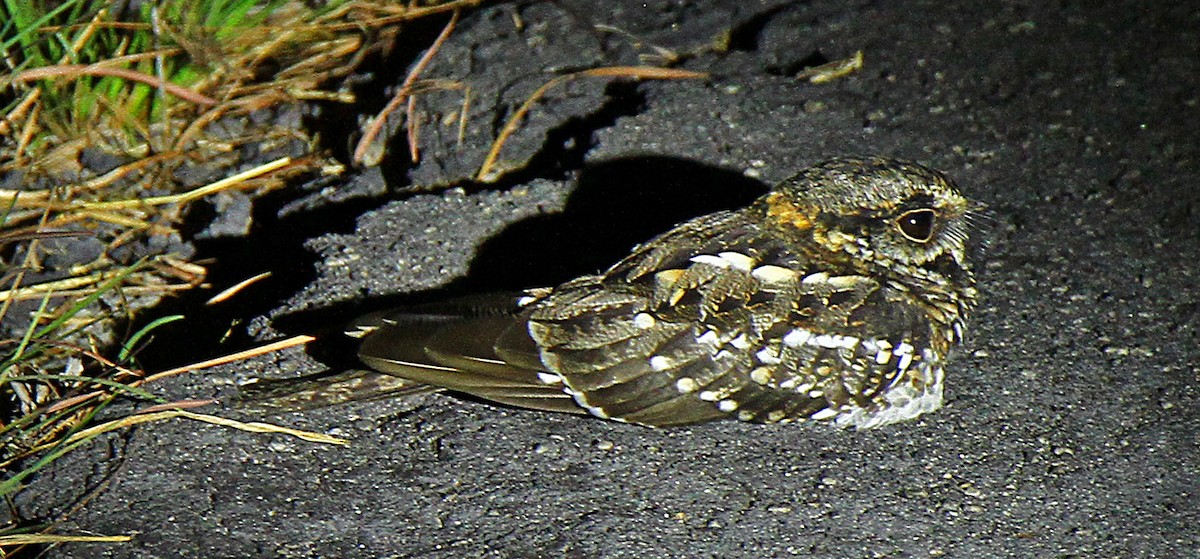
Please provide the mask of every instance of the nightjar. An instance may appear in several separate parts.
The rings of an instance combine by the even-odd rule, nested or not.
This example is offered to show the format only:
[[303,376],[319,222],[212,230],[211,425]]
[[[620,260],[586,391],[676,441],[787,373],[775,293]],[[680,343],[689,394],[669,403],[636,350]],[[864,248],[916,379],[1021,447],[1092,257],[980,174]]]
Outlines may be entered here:
[[914,163],[878,158],[839,158],[805,169],[745,208],[697,217],[638,247],[605,272],[512,296],[487,296],[363,317],[349,333],[363,337],[359,357],[374,370],[517,407],[583,414],[649,426],[685,425],[722,418],[768,423],[811,419],[869,428],[909,419],[941,407],[947,354],[963,340],[964,324],[977,296],[965,248],[973,205],[945,175]]

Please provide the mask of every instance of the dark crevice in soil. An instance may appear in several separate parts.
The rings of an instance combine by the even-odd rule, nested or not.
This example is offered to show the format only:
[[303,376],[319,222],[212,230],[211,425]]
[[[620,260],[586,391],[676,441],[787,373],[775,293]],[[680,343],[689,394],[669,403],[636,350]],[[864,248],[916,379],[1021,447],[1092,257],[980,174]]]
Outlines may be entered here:
[[759,51],[761,38],[766,27],[776,15],[788,8],[786,4],[771,8],[755,15],[741,23],[735,25],[730,29],[728,39],[728,49],[733,51],[754,52]]

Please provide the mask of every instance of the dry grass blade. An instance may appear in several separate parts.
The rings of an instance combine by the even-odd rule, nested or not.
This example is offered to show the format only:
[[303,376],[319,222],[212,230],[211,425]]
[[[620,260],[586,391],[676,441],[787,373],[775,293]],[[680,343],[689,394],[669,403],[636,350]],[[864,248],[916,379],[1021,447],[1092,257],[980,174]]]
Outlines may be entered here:
[[91,210],[130,208],[188,202],[228,189],[246,181],[256,178],[288,166],[292,163],[292,159],[288,157],[281,158],[190,191],[172,195],[151,197],[135,199],[80,204],[78,208]]
[[0,291],[0,301],[38,299],[53,294],[59,294],[64,291],[73,290],[82,287],[100,284],[114,276],[114,273],[102,272],[92,273],[59,280],[24,286],[17,288]]
[[65,543],[116,543],[132,541],[132,536],[121,535],[115,536],[56,535],[52,534],[17,534],[0,536],[0,546],[20,546]]
[[90,65],[65,64],[54,66],[49,66],[23,71],[11,77],[11,83],[21,83],[57,77],[100,76],[109,76],[116,77],[153,86],[184,100],[203,106],[210,106],[216,104],[216,100],[187,88],[169,82],[161,78],[122,68],[115,68],[104,65]]
[[299,335],[240,352],[153,374],[136,384],[141,384],[154,381],[184,373],[212,367],[243,360],[265,354],[306,344],[315,340],[315,337],[307,335]]
[[[285,157],[258,166],[189,191],[168,195],[116,200],[88,202],[63,201],[51,191],[27,191],[0,189],[0,205],[7,205],[14,209],[9,216],[9,222],[14,223],[37,216],[44,210],[59,212],[53,219],[47,221],[45,226],[58,227],[86,219],[116,224],[135,230],[148,230],[152,233],[170,233],[169,229],[155,225],[144,219],[142,212],[152,207],[173,204],[185,204],[222,191],[240,187],[252,180],[261,178],[294,165],[302,167],[308,164]],[[123,174],[133,171],[139,162],[117,169]],[[94,186],[102,190],[106,186],[86,183],[82,187],[89,189]],[[83,190],[76,190],[75,195],[79,194]]]
[[[182,410],[165,410],[154,412],[137,414],[95,425],[77,432],[62,442],[67,445],[93,438],[101,434],[141,424],[177,418],[184,418],[255,433],[274,433],[290,435],[311,442],[347,446],[348,440],[319,433],[295,429],[262,422],[243,422],[221,417]],[[53,443],[30,449],[34,452],[46,450],[60,443]]]
[[530,95],[508,120],[492,145],[476,176],[477,181],[488,182],[497,178],[492,171],[504,145],[536,102],[554,87],[581,77],[624,78],[645,80],[694,79],[706,79],[710,76],[706,73],[667,68],[644,66],[616,66],[589,69],[556,77],[543,85]]
[[218,304],[227,300],[242,290],[257,282],[269,277],[273,274],[269,271],[258,274],[240,282],[226,289],[215,295],[206,301],[205,305],[211,305]]
[[22,100],[6,114],[0,120],[0,136],[6,136],[12,133],[13,123],[18,122],[24,119],[30,111],[37,107],[36,103],[40,96],[40,91],[36,90],[24,96]]
[[68,448],[82,444],[102,434],[142,424],[178,418],[183,418],[255,433],[272,433],[288,435],[310,442],[343,446],[349,446],[348,440],[319,433],[291,428],[263,422],[244,422],[212,415],[197,413],[180,409],[169,409],[136,414],[94,425],[76,432],[64,439],[44,443],[28,449],[22,455],[27,456],[59,448]]
[[120,291],[126,295],[161,294],[187,290],[204,285],[203,281],[207,273],[202,267],[177,261],[168,257],[158,257],[149,260],[145,269],[133,272],[111,269],[107,260],[100,259],[88,264],[76,265],[71,271],[71,277],[29,285],[20,285],[21,281],[14,281],[12,287],[0,291],[0,303],[51,297],[56,300],[92,294],[99,290],[106,290],[112,288],[106,283],[116,278],[125,279]]
[[65,238],[73,238],[85,235],[85,233],[77,231],[35,230],[23,232],[17,231],[13,231],[5,233],[0,232],[0,244],[25,241],[37,239]]
[[248,432],[259,433],[273,433],[289,435],[310,442],[343,446],[350,445],[349,440],[320,433],[290,428],[263,422],[243,422],[206,414],[178,410],[174,411],[158,412],[153,415],[160,415],[162,419],[174,417],[180,417],[205,422],[216,425],[229,427]]

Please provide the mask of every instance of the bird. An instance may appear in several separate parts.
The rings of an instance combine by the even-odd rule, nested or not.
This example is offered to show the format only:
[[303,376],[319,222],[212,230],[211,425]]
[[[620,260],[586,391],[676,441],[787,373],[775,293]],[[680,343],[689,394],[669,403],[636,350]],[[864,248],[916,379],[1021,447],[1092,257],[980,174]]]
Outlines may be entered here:
[[361,339],[357,357],[370,368],[433,389],[449,390],[507,406],[578,414],[652,427],[670,427],[727,419],[769,424],[811,420],[864,429],[906,421],[942,407],[946,364],[950,351],[963,343],[965,326],[978,297],[967,248],[972,218],[983,206],[964,197],[947,175],[914,162],[880,157],[841,157],[807,167],[746,206],[693,218],[642,244],[606,270],[557,285],[515,293],[486,294],[367,315],[354,322],[346,333]]

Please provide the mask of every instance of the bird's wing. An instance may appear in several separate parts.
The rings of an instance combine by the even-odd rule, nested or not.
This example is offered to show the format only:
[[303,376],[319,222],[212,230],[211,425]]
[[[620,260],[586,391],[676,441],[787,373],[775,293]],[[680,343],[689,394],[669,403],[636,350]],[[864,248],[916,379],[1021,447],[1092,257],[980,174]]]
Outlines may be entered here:
[[518,407],[579,413],[653,426],[692,424],[728,416],[768,422],[805,418],[829,418],[851,407],[864,408],[918,356],[908,340],[929,328],[918,308],[897,298],[873,278],[846,272],[829,273],[787,240],[739,212],[723,212],[689,221],[643,246],[602,275],[584,277],[519,299],[511,296],[414,309],[368,318],[360,356],[368,365],[383,372]]
[[[571,397],[556,386],[550,385],[538,378],[541,369],[536,350],[516,306],[517,296],[512,294],[495,294],[391,311],[363,317],[355,326],[358,331],[366,333],[359,350],[360,359],[376,370],[421,383],[473,395],[485,399],[514,406],[558,412],[583,413]],[[505,346],[503,354],[497,352],[497,345]]]
[[[850,407],[864,407],[913,359],[879,346],[880,339],[907,337],[914,330],[928,329],[918,308],[892,299],[876,280],[858,274],[829,275],[778,235],[735,213],[723,213],[694,220],[651,242],[600,277],[586,278],[562,286],[532,307],[528,328],[540,351],[540,360],[579,404],[596,416],[655,426],[689,424],[732,415],[744,420],[765,421],[831,417]],[[890,313],[885,320],[862,320],[855,313]]]

